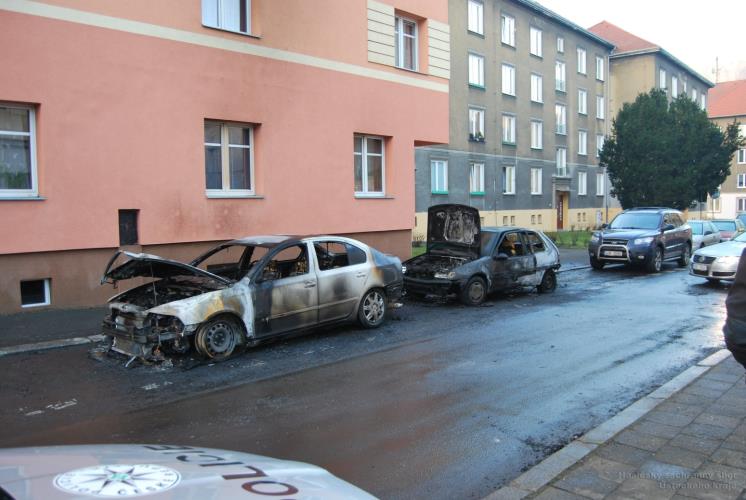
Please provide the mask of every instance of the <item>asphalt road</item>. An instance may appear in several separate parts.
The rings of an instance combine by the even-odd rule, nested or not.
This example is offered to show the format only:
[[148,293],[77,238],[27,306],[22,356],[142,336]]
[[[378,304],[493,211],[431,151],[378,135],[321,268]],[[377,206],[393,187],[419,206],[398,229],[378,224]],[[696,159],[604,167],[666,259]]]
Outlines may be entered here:
[[559,290],[549,296],[530,293],[493,297],[484,307],[466,308],[456,304],[407,303],[383,328],[371,332],[348,326],[322,330],[312,335],[256,349],[221,364],[160,368],[139,366],[125,369],[120,359],[93,360],[82,347],[0,358],[2,407],[0,411],[0,446],[120,442],[158,442],[233,449],[314,463],[382,498],[476,498],[486,495],[579,434],[585,432],[722,345],[721,330],[727,286],[710,286],[668,263],[660,275],[645,275],[633,270],[609,268],[600,273],[588,270],[561,273]]

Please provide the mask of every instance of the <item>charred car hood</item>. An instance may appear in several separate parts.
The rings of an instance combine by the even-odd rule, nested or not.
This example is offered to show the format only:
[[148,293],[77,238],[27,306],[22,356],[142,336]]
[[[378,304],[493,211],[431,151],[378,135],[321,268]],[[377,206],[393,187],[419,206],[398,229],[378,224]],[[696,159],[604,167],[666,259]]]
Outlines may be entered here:
[[[110,260],[101,279],[101,284],[139,277],[168,278],[179,276],[194,276],[208,278],[215,280],[226,285],[232,284],[230,280],[184,263],[163,258],[153,255],[142,253],[133,253],[125,251],[117,251]],[[113,264],[122,253],[130,259],[118,267],[111,269]]]
[[481,229],[479,211],[475,208],[465,205],[451,204],[431,206],[428,211],[427,249],[428,253],[447,255],[456,255],[474,258],[478,258],[480,254],[481,238]]

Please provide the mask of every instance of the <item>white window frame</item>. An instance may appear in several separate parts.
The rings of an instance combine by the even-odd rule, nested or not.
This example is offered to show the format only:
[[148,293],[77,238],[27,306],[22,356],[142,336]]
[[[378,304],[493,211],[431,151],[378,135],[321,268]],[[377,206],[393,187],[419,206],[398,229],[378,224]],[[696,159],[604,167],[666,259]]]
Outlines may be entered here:
[[[431,168],[431,194],[448,194],[448,160],[437,159],[439,160],[431,160],[430,164]],[[439,185],[442,180],[443,186]],[[442,175],[442,179],[438,178]]]
[[11,137],[29,137],[29,146],[31,185],[29,189],[0,189],[0,199],[7,198],[38,198],[38,192],[37,156],[36,145],[36,121],[35,108],[30,106],[0,102],[0,107],[7,108],[24,110],[28,112],[29,128],[29,132],[7,131],[0,131],[0,136]]
[[598,196],[602,196],[604,195],[605,187],[605,174],[600,172],[596,174],[596,195]]
[[567,116],[566,105],[559,103],[555,104],[555,123],[556,127],[555,130],[556,134],[563,135],[567,135]]
[[556,51],[559,53],[564,53],[564,37],[560,36],[557,36],[556,45]]
[[476,194],[481,195],[485,194],[484,172],[485,164],[482,162],[470,162],[470,171],[469,184],[470,194]]
[[707,97],[705,93],[701,93],[700,96],[700,106],[702,110],[706,110],[707,104]]
[[51,278],[44,278],[42,279],[20,280],[23,281],[43,281],[44,285],[44,302],[25,304],[21,304],[21,308],[30,308],[47,306],[51,305]]
[[[419,65],[418,43],[419,39],[419,27],[417,21],[415,20],[400,16],[395,16],[395,57],[396,55],[395,66],[398,68],[413,71],[418,71]],[[405,49],[404,38],[412,38],[413,40],[412,46],[413,54],[412,60],[413,60],[414,67],[410,68],[404,65],[404,51]],[[409,35],[404,33],[403,27],[405,23],[410,23],[414,25],[414,35]]]
[[543,39],[543,34],[541,29],[534,27],[530,27],[530,54],[539,57],[543,57],[543,49],[542,45]]
[[676,76],[672,76],[671,81],[671,94],[673,98],[677,98],[679,94],[678,85],[678,79]]
[[580,74],[587,75],[587,54],[586,49],[581,47],[577,47],[577,72]]
[[578,196],[587,196],[587,172],[583,171],[578,171],[578,190],[577,192]]
[[[485,110],[484,108],[473,107],[469,106],[469,140],[480,142],[485,142],[485,130],[484,126]],[[481,133],[481,137],[477,136]]]
[[665,69],[663,68],[659,68],[659,88],[663,90],[667,90],[667,73]]
[[698,97],[698,93],[697,89],[693,87],[692,90],[692,99],[696,104]]
[[597,96],[596,105],[596,118],[599,119],[605,119],[605,100],[604,96]]
[[[237,30],[228,27],[227,11],[224,7],[224,3],[231,0],[202,0],[202,25],[208,27],[225,31],[247,35],[251,35],[251,0],[239,0],[245,3],[246,15],[246,31]],[[205,18],[209,8],[216,8],[216,18],[214,23],[210,22]],[[242,21],[239,18],[239,27]]]
[[[221,175],[222,189],[205,189],[206,197],[211,198],[240,197],[254,196],[256,194],[255,177],[254,146],[254,126],[248,123],[228,122],[223,122],[215,120],[205,120],[204,124],[220,125],[221,143],[204,143],[204,147],[208,146],[221,148]],[[234,189],[230,188],[231,183],[230,170],[230,148],[249,149],[249,177],[251,189]],[[230,144],[228,127],[236,127],[249,128],[249,145],[234,145]]]
[[484,71],[484,56],[469,51],[468,56],[468,81],[469,85],[481,88],[485,88]]
[[468,19],[467,30],[480,35],[484,35],[484,30],[483,3],[479,0],[468,0],[467,9],[467,15]]
[[543,78],[541,74],[532,73],[530,77],[530,81],[531,101],[537,103],[543,103]]
[[516,74],[516,70],[513,65],[502,63],[502,93],[508,95],[515,96]]
[[531,168],[531,195],[542,195],[542,174],[543,168]]
[[739,149],[737,153],[737,163],[740,164],[746,164],[746,148],[742,149]]
[[561,61],[556,61],[555,66],[555,90],[563,92],[567,91],[566,90],[566,66],[565,62]]
[[[369,135],[354,134],[354,138],[362,138],[361,158],[362,176],[362,191],[355,191],[355,197],[381,197],[385,196],[386,188],[386,137]],[[381,191],[370,191],[368,188],[368,164],[367,160],[368,156],[381,156]],[[381,140],[381,153],[368,153],[367,148],[367,139]],[[353,164],[353,187],[354,185],[354,162]],[[354,150],[353,145],[353,156],[358,155]]]
[[738,173],[737,176],[737,188],[742,189],[746,189],[746,173]]
[[583,155],[583,156],[587,155],[587,130],[578,130],[578,155]]
[[578,113],[583,115],[587,115],[587,91],[584,89],[578,89]]
[[511,114],[502,114],[502,142],[506,144],[515,145],[516,143],[516,116]]
[[596,158],[600,157],[600,154],[602,149],[605,142],[605,135],[603,134],[596,134]]
[[737,212],[746,212],[746,198],[744,197],[740,197],[736,199],[737,203],[736,204]]
[[515,166],[509,165],[505,165],[502,167],[503,175],[503,194],[508,195],[515,195]]
[[532,119],[530,123],[531,141],[531,150],[539,150],[543,149],[543,122],[540,120]]
[[596,79],[600,81],[604,81],[605,77],[604,58],[600,56],[596,56]]
[[558,147],[556,150],[556,166],[557,176],[562,177],[567,177],[567,148],[563,147]]
[[515,48],[515,17],[505,14],[501,14],[501,43],[508,45]]

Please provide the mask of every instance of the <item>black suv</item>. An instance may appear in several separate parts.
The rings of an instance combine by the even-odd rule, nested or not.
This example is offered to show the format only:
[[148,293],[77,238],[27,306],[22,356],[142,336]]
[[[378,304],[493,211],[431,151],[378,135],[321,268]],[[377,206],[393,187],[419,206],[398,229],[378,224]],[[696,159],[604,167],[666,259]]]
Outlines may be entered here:
[[593,233],[588,246],[591,267],[600,271],[606,263],[640,264],[645,266],[647,272],[660,272],[663,261],[676,259],[680,267],[687,267],[691,253],[692,234],[690,226],[684,221],[683,214],[677,210],[657,207],[641,207],[623,211],[614,218],[610,224],[604,224],[601,230]]

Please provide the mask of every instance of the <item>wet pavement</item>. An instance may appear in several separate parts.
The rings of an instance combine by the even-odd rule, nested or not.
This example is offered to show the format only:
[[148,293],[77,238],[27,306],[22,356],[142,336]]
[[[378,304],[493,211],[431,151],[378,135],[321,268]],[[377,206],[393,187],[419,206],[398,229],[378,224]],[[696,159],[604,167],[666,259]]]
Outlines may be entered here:
[[660,275],[647,275],[620,267],[602,271],[580,270],[560,274],[558,291],[547,296],[530,293],[493,297],[484,307],[466,308],[457,304],[407,303],[382,329],[369,331],[349,326],[323,330],[312,335],[259,348],[220,364],[167,369],[141,366],[126,370],[119,359],[91,360],[83,346],[0,358],[3,373],[0,446],[116,442],[160,442],[226,448],[315,463],[382,498],[480,498],[505,484],[530,466],[722,346],[723,305],[727,286],[709,286],[670,263]]

